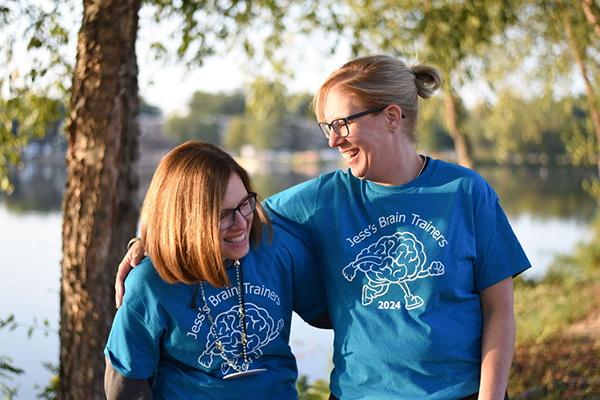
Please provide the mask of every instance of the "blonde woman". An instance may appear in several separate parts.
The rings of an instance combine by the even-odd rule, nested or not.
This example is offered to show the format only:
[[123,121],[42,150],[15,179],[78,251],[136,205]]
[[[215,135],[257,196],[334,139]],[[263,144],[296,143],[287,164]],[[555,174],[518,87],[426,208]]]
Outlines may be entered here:
[[319,126],[330,147],[338,150],[348,166],[348,171],[336,171],[299,185],[267,199],[265,203],[274,224],[283,226],[306,243],[317,255],[325,284],[331,321],[334,327],[334,365],[330,385],[332,399],[415,400],[458,399],[501,400],[505,398],[515,339],[512,278],[531,266],[511,228],[494,191],[477,172],[419,154],[416,150],[419,97],[426,100],[440,87],[442,76],[437,69],[422,65],[409,66],[390,56],[370,56],[352,60],[330,75],[315,95],[313,103]]

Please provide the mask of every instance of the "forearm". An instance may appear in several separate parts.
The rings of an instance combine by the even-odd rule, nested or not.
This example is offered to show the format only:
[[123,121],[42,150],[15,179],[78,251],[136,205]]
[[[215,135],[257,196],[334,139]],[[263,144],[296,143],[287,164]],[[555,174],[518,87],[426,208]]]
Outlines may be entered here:
[[482,356],[480,390],[479,400],[503,400],[505,395],[510,370],[514,351],[516,330],[514,316],[511,315],[500,318],[491,318],[484,326],[482,341]]
[[516,332],[516,325],[513,308],[512,277],[481,293],[483,317],[482,347],[481,374],[479,400],[504,400],[510,370],[514,351]]
[[109,359],[105,357],[106,365],[104,385],[105,383],[105,392],[107,400],[153,400],[153,395],[150,389],[150,379],[132,379],[123,377],[112,365]]

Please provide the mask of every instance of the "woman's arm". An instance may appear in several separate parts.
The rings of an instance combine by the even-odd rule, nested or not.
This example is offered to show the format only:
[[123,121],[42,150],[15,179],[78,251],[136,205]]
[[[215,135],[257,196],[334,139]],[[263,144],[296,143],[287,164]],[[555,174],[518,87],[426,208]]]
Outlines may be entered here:
[[109,359],[105,356],[106,366],[104,382],[105,388],[105,392],[107,400],[153,400],[153,395],[150,389],[152,378],[146,379],[133,379],[123,377],[113,366]]
[[480,292],[480,298],[483,317],[482,350],[481,378],[480,385],[479,400],[500,400],[504,399],[515,346],[516,328],[514,313],[513,285],[511,276],[487,288]]
[[145,250],[140,240],[134,241],[130,241],[130,246],[126,255],[119,265],[116,277],[115,288],[115,299],[116,307],[118,308],[122,305],[122,301],[125,291],[124,283],[127,276],[135,266],[139,264],[145,256]]

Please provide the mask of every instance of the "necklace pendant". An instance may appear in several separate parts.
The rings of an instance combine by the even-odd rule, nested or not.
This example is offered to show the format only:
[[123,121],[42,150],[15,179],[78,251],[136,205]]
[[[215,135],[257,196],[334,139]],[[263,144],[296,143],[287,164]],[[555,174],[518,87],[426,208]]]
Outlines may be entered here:
[[266,369],[262,368],[261,369],[249,370],[242,371],[227,375],[223,377],[224,380],[235,379],[243,378],[252,376],[266,371]]

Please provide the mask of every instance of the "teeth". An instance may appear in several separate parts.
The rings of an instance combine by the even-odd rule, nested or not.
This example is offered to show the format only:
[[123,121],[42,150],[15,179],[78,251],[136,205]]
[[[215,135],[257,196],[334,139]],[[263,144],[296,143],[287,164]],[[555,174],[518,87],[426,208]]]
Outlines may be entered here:
[[240,236],[228,238],[223,239],[225,240],[225,241],[230,243],[235,244],[241,243],[245,239],[246,235],[245,231],[244,233],[243,232]]
[[344,152],[346,153],[342,153],[343,158],[348,159],[350,159],[354,157],[359,153],[357,152]]

